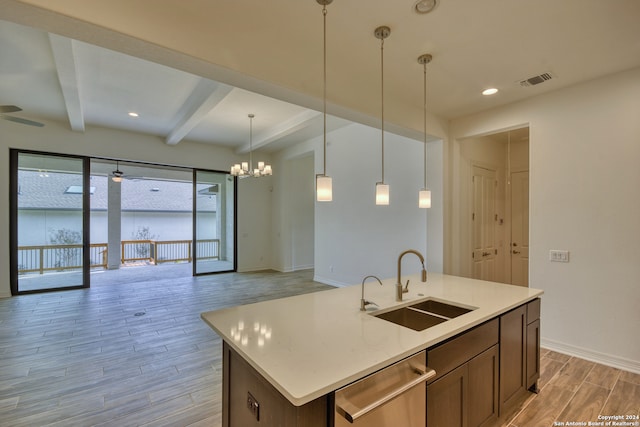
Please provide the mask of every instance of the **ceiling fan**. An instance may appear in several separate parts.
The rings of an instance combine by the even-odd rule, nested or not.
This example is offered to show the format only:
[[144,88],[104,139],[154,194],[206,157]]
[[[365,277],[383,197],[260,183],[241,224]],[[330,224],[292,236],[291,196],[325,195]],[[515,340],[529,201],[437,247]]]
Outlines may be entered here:
[[22,111],[21,108],[14,105],[0,105],[0,118],[6,120],[14,122],[31,126],[42,127],[45,125],[39,122],[34,121],[17,117],[7,115],[7,113],[12,113]]

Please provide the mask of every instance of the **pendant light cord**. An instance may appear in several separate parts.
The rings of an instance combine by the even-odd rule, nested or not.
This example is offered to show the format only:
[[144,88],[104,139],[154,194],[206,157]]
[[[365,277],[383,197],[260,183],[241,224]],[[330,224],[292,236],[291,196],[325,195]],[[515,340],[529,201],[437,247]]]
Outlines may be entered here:
[[326,110],[327,100],[326,102],[327,94],[327,58],[326,47],[327,43],[326,38],[326,23],[327,9],[325,4],[322,11],[323,15],[323,175],[326,176],[326,163],[327,141],[327,129]]
[[427,66],[426,61],[423,66],[424,69],[423,74],[423,115],[424,113],[423,122],[424,148],[424,189],[427,190]]
[[252,123],[254,115],[253,114],[249,114],[248,116],[250,119],[250,144],[249,167],[249,171],[253,172],[252,159]]
[[382,154],[381,158],[382,178],[382,184],[384,184],[384,173],[385,169],[384,156],[384,38],[381,38],[381,146]]

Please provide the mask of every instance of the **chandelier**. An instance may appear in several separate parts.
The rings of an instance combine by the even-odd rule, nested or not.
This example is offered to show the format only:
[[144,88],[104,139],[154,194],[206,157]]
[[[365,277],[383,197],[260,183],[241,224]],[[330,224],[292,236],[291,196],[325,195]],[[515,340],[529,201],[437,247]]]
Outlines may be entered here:
[[252,154],[252,125],[255,114],[248,114],[250,121],[249,156],[249,162],[243,162],[240,164],[234,164],[230,170],[230,174],[234,176],[245,177],[249,176],[253,177],[272,176],[272,169],[271,165],[266,164],[263,162],[258,162],[257,167],[253,169]]

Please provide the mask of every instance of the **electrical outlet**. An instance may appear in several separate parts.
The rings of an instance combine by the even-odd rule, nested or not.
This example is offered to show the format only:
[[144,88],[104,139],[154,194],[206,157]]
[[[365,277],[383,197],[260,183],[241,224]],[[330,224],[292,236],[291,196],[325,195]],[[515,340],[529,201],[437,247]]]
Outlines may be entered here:
[[247,397],[247,407],[252,414],[253,414],[257,422],[258,420],[259,422],[259,413],[260,405],[256,399],[252,396],[250,392],[248,392]]
[[569,251],[567,250],[550,250],[549,255],[549,260],[552,262],[561,262],[568,263],[569,261]]

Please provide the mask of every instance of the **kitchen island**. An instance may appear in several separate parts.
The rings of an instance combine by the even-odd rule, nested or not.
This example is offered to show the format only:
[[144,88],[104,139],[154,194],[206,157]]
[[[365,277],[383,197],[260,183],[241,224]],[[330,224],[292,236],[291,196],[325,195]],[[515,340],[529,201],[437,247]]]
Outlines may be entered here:
[[[431,349],[479,326],[496,319],[517,308],[525,308],[522,328],[526,328],[526,306],[542,294],[541,290],[431,273],[427,283],[421,283],[418,276],[410,277],[411,282],[402,302],[395,302],[395,279],[383,280],[381,286],[375,281],[365,283],[365,298],[376,303],[377,307],[368,306],[367,311],[360,311],[361,285],[357,285],[219,310],[202,314],[203,320],[220,335],[224,342],[223,369],[223,411],[248,411],[251,419],[260,417],[259,411],[268,411],[265,402],[259,402],[248,389],[240,391],[243,405],[229,406],[231,386],[235,381],[228,368],[231,358],[237,359],[264,382],[260,387],[271,388],[293,407],[307,408],[311,411],[330,413],[326,408],[332,404],[332,393],[336,390],[426,349]],[[372,315],[428,298],[448,302],[471,309],[469,312],[418,332]],[[229,413],[222,416],[228,426]]]

